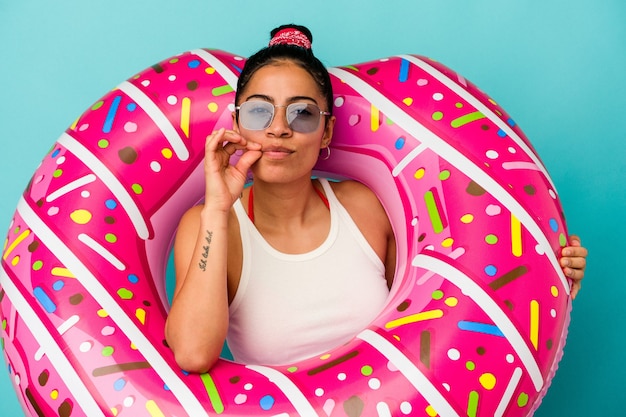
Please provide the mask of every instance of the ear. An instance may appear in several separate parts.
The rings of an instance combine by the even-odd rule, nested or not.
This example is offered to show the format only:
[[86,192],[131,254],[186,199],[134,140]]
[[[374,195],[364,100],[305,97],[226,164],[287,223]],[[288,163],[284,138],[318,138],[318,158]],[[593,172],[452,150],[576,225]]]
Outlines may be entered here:
[[238,125],[237,117],[237,113],[238,112],[234,111],[231,113],[232,119],[232,130],[236,132],[236,133],[240,133]]
[[322,149],[328,147],[331,143],[336,119],[335,116],[330,116],[327,121],[325,127],[324,132],[322,138],[320,149]]

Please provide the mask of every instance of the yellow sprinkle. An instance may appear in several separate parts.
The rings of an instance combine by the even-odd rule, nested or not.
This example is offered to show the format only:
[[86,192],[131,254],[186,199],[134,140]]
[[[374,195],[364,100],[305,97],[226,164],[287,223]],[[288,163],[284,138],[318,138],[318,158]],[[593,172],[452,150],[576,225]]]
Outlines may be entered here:
[[379,128],[380,120],[380,116],[379,109],[372,104],[371,107],[371,114],[370,127],[372,132],[376,132]]
[[19,255],[16,255],[11,261],[12,266],[16,266],[19,262],[20,258]]
[[112,414],[114,417],[118,415],[118,411],[117,408],[114,407],[112,408],[111,409]]
[[103,309],[99,309],[101,310],[98,310],[97,315],[102,318],[104,318],[108,317],[108,313]]
[[70,214],[70,217],[75,223],[83,225],[88,223],[91,219],[92,218],[92,214],[87,210],[83,209],[79,209],[74,211]]
[[6,260],[8,256],[15,248],[17,246],[27,237],[30,235],[30,231],[31,230],[27,229],[18,236],[8,248],[5,252],[2,259]]
[[511,213],[511,237],[512,243],[511,241],[512,248],[511,246],[512,254],[516,257],[521,257],[523,253],[522,248],[522,235],[521,222]]
[[450,307],[455,307],[458,303],[458,299],[455,297],[449,297],[443,302]]
[[425,169],[424,168],[420,168],[415,172],[414,176],[416,179],[420,179],[424,177],[425,173]]
[[434,408],[430,405],[428,405],[425,410],[428,416],[431,417],[436,417],[438,414]]
[[539,327],[539,304],[536,300],[532,300],[530,304],[530,339],[533,345],[536,350],[538,349]]
[[173,154],[172,150],[168,148],[165,148],[161,150],[161,154],[167,159],[171,159],[173,155]]
[[212,102],[208,104],[208,110],[213,113],[217,112],[218,110],[218,104],[214,102]]
[[484,388],[488,390],[492,390],[495,387],[496,383],[496,379],[494,375],[490,373],[483,373],[479,378],[479,380],[481,384]]
[[131,342],[130,346],[132,350],[137,350],[137,346],[133,343]]
[[181,117],[180,126],[184,133],[187,138],[189,137],[190,110],[191,106],[191,100],[187,97],[183,97],[181,104]]
[[462,221],[460,222],[467,224],[471,223],[474,220],[474,216],[471,214],[466,214],[462,216],[460,220]]
[[558,297],[559,293],[559,291],[557,287],[556,286],[552,286],[551,289],[551,293],[553,297]]
[[53,389],[50,394],[51,399],[55,400],[57,399],[59,394],[58,395],[58,390],[54,389]]
[[442,247],[448,248],[452,246],[454,242],[454,239],[450,237],[445,239],[441,242]]
[[425,311],[415,314],[407,316],[388,322],[385,326],[387,329],[396,327],[411,323],[440,318],[443,317],[443,311],[439,309],[434,310]]
[[145,324],[146,315],[146,311],[142,308],[138,308],[137,310],[136,308],[136,316],[143,326],[144,323]]
[[209,67],[205,69],[205,72],[210,75],[215,73],[216,71],[213,67]]
[[75,278],[75,277],[67,268],[57,267],[53,267],[51,271],[52,275],[62,277],[71,278]]
[[163,413],[158,406],[154,400],[148,400],[146,403],[146,408],[152,417],[165,417]]
[[325,354],[321,356],[320,357],[321,360],[326,360],[330,358],[332,356],[329,354]]
[[413,103],[413,99],[410,97],[406,97],[408,98],[403,99],[403,103],[408,106],[409,106]]

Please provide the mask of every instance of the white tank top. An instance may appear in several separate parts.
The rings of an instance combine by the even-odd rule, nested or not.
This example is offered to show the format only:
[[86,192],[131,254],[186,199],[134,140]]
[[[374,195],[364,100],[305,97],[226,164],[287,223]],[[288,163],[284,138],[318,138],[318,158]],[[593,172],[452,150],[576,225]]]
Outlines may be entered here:
[[283,365],[315,356],[349,341],[369,324],[382,309],[388,295],[384,265],[364,237],[346,210],[339,202],[327,181],[320,179],[329,203],[331,220],[329,233],[326,239],[318,248],[304,254],[285,254],[271,247],[251,222],[239,199],[234,206],[239,223],[243,250],[242,272],[237,292],[230,306],[230,319],[227,341],[235,361],[247,364]]

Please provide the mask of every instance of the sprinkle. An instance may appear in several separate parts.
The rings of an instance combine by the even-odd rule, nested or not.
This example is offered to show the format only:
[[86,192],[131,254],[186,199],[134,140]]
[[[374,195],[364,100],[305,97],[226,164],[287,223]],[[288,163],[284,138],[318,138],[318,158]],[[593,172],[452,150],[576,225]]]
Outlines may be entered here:
[[187,97],[183,97],[181,105],[181,117],[180,126],[184,133],[187,138],[189,138],[190,113],[191,105],[191,100]]
[[536,351],[538,347],[539,329],[539,304],[537,300],[532,300],[530,304],[530,339]]
[[385,326],[388,329],[401,326],[407,324],[428,320],[437,319],[443,317],[443,311],[439,309],[424,311],[387,322]]
[[111,132],[115,117],[119,107],[120,101],[121,103],[122,96],[116,96],[114,99],[108,112],[102,129],[103,133],[109,133]]
[[57,307],[56,305],[44,290],[39,285],[33,289],[33,293],[35,297],[39,302],[42,306],[48,313],[52,313],[56,311]]
[[203,383],[212,405],[216,413],[219,414],[223,413],[224,409],[223,403],[216,386],[212,378],[208,373],[200,374],[201,379]]

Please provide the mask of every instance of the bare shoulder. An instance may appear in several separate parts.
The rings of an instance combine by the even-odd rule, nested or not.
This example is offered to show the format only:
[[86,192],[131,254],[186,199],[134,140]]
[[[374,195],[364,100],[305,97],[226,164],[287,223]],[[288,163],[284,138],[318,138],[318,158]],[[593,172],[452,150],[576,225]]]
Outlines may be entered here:
[[333,190],[340,201],[346,208],[353,207],[351,206],[368,208],[370,209],[378,207],[382,210],[382,205],[374,192],[365,185],[359,182],[351,180],[344,181],[331,183]]
[[331,183],[334,192],[340,202],[346,209],[360,228],[369,223],[378,227],[382,227],[386,229],[389,223],[387,216],[383,207],[375,193],[365,185],[357,181],[347,180],[348,181],[336,182]]

